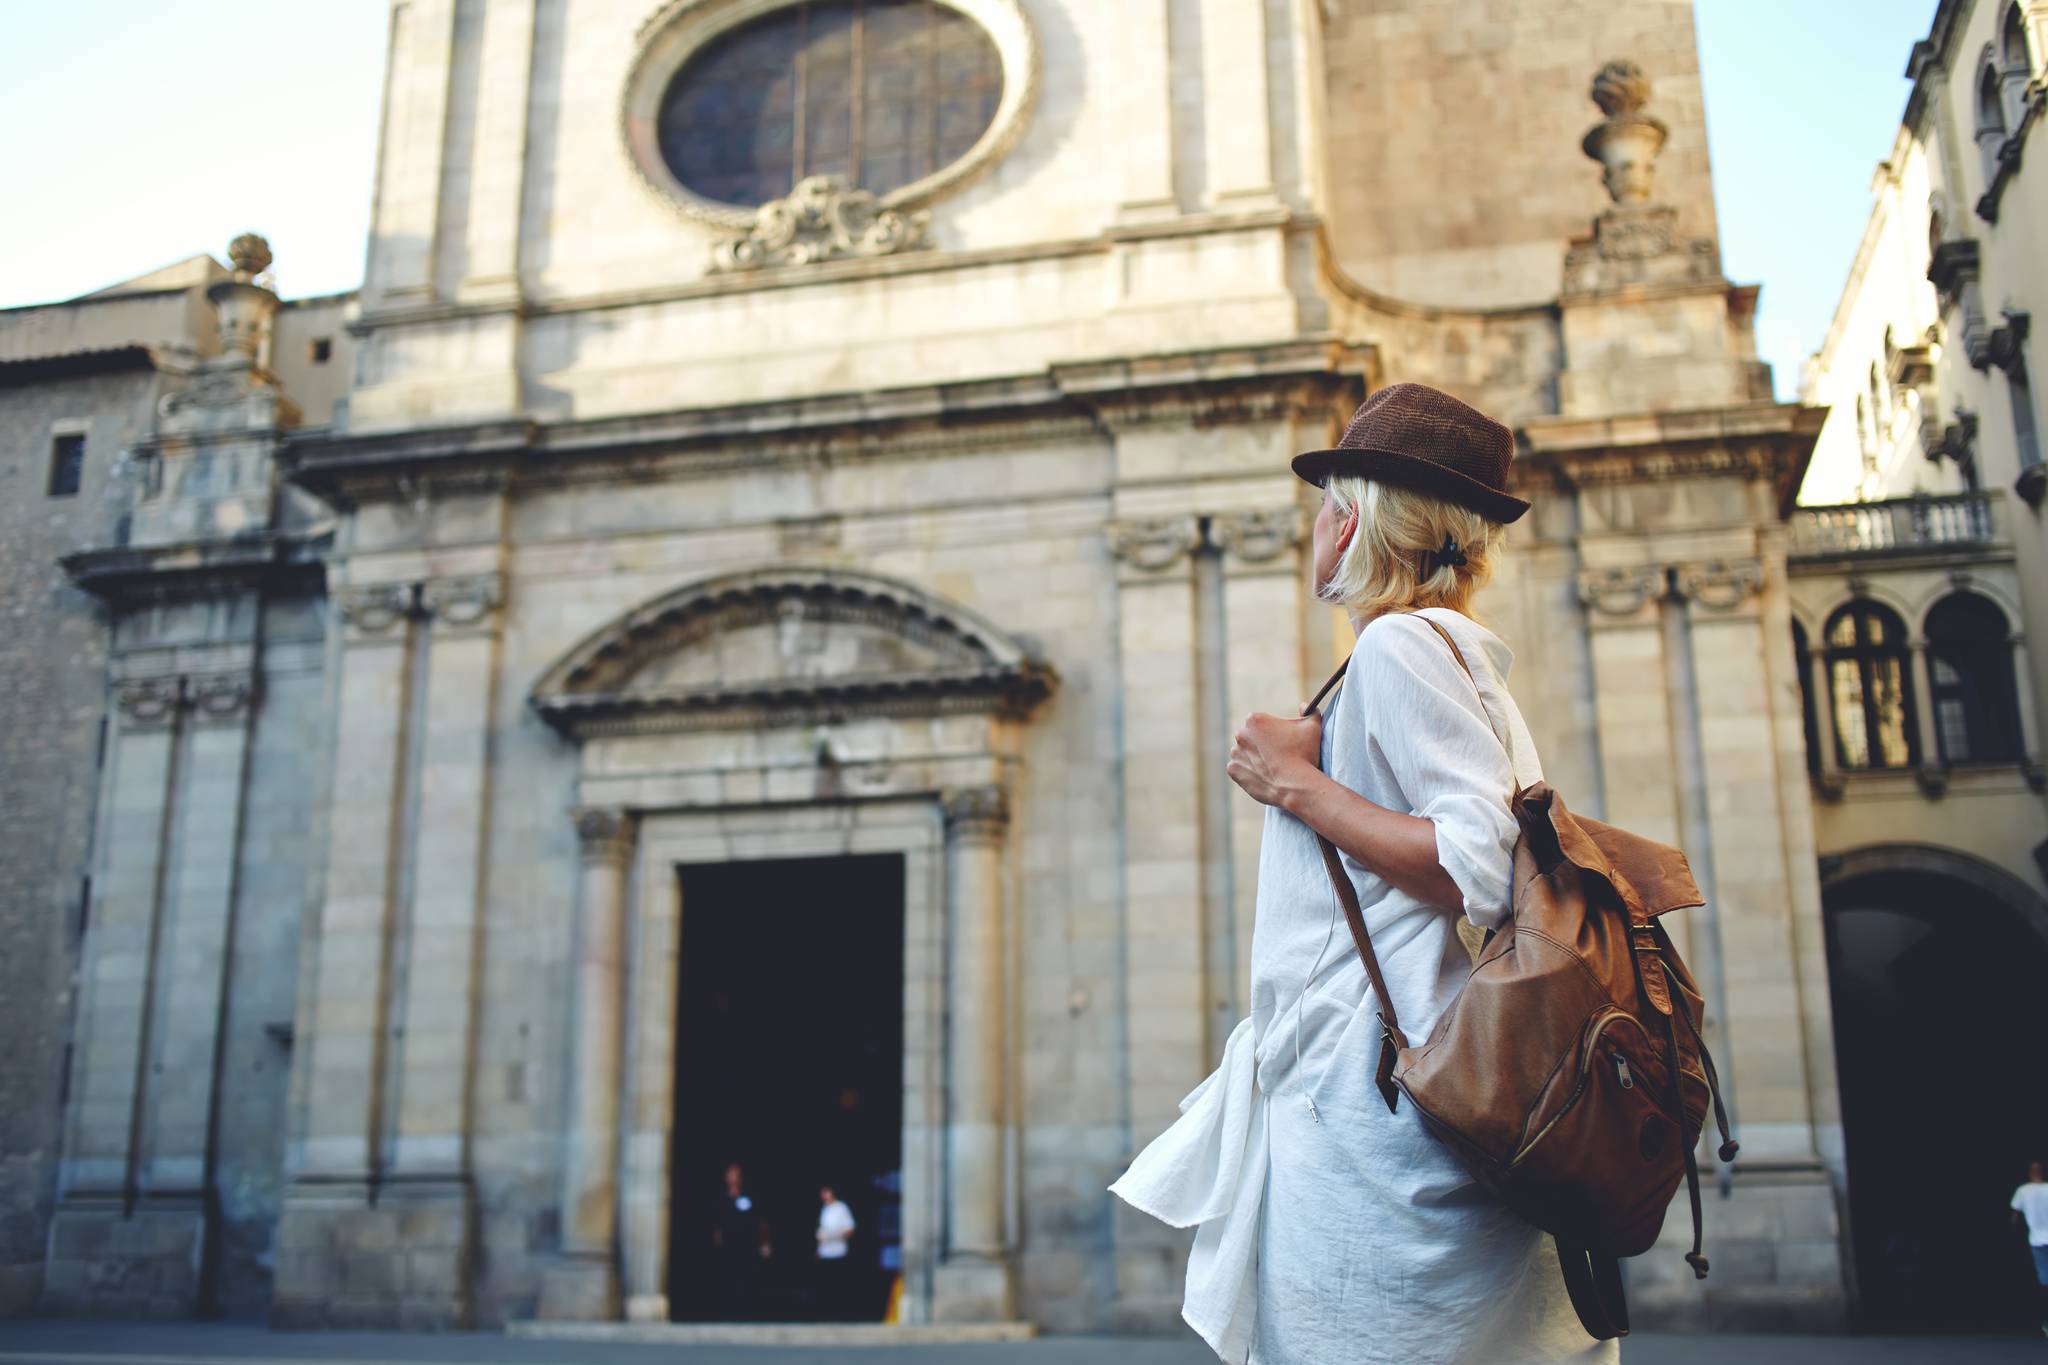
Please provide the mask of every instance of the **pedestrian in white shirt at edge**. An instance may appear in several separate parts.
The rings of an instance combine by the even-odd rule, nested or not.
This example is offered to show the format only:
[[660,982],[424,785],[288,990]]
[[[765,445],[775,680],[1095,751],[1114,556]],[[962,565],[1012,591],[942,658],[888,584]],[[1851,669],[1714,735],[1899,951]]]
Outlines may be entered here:
[[2027,1182],[2016,1189],[2010,1204],[2015,1222],[2023,1220],[2026,1227],[2037,1285],[2037,1317],[2044,1336],[2048,1336],[2048,1177],[2040,1160],[2029,1162]]
[[[1313,528],[1312,593],[1344,608],[1357,639],[1341,687],[1320,718],[1252,715],[1235,738],[1228,776],[1265,807],[1251,965],[1251,1013],[1231,1034],[1218,1069],[1181,1103],[1182,1117],[1140,1154],[1112,1191],[1162,1222],[1195,1229],[1182,1315],[1222,1359],[1237,1365],[1327,1365],[1619,1361],[1618,1344],[1591,1341],[1571,1307],[1551,1240],[1479,1188],[1406,1103],[1392,1113],[1374,1088],[1378,1011],[1316,846],[1317,831],[1334,843],[1355,888],[1397,1012],[1410,1038],[1426,1039],[1471,965],[1456,929],[1460,914],[1483,931],[1507,919],[1516,824],[1506,802],[1513,788],[1542,779],[1536,748],[1505,685],[1512,657],[1507,645],[1467,613],[1510,523],[1529,506],[1505,491],[1513,434],[1449,395],[1406,383],[1377,391],[1354,417],[1337,449],[1298,456],[1294,471],[1325,491]],[[1469,680],[1452,653],[1416,610],[1449,631],[1473,670]]]
[[818,1273],[817,1278],[819,1312],[822,1320],[833,1321],[843,1320],[852,1312],[851,1287],[848,1282],[853,1266],[849,1258],[850,1240],[857,1225],[849,1208],[828,1185],[820,1189],[821,1210],[816,1231]]

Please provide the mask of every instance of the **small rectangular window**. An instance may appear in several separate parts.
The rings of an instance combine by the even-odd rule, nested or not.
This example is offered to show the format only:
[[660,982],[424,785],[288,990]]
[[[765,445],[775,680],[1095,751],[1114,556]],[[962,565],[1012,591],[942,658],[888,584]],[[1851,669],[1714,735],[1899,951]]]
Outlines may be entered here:
[[53,441],[47,495],[54,497],[76,495],[80,490],[86,438],[83,432],[57,435]]
[[318,337],[309,342],[309,361],[313,364],[325,364],[330,361],[332,354],[332,342],[330,337]]

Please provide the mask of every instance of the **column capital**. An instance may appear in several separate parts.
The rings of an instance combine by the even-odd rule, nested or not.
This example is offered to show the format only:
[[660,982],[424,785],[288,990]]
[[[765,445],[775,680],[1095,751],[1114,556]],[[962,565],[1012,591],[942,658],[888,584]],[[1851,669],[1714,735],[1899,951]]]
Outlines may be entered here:
[[258,697],[259,685],[255,674],[245,671],[190,676],[186,679],[184,700],[196,722],[229,725],[239,724],[245,719]]
[[495,617],[504,600],[504,576],[499,571],[430,580],[422,585],[420,591],[420,606],[422,613],[432,618],[437,629],[478,627],[487,629],[495,624]]
[[174,675],[124,680],[115,685],[115,703],[126,727],[132,729],[167,728],[174,723],[181,701],[179,678]]
[[572,818],[578,837],[582,856],[585,861],[622,863],[631,855],[636,831],[636,817],[631,811],[618,807],[577,807],[572,812]]
[[340,586],[333,591],[332,598],[336,611],[354,639],[367,639],[382,636],[397,638],[398,633],[394,628],[415,612],[416,585],[408,582]]
[[990,841],[1000,837],[1007,825],[1010,815],[1006,791],[1001,786],[991,785],[954,789],[945,794],[943,802],[948,832],[957,841]]
[[1633,615],[1649,604],[1663,598],[1666,588],[1666,574],[1663,566],[1656,563],[1582,569],[1577,576],[1577,592],[1581,604],[1601,615],[1619,617]]
[[1732,611],[1761,593],[1765,579],[1764,567],[1760,559],[1714,560],[1679,564],[1675,570],[1675,588],[1679,596],[1705,609],[1720,612]]
[[1207,541],[1219,552],[1243,564],[1263,564],[1278,559],[1302,543],[1302,512],[1298,506],[1286,506],[1214,515],[1208,519]]
[[1196,517],[1187,515],[1167,518],[1118,520],[1108,523],[1105,533],[1112,557],[1139,570],[1158,572],[1173,568],[1202,545],[1202,529]]

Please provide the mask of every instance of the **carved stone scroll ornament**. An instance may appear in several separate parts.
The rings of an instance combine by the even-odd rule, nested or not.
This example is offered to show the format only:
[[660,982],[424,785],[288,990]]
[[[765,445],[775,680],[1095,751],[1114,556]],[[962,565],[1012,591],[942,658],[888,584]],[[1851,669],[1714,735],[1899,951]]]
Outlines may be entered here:
[[718,244],[714,250],[713,271],[734,272],[781,266],[807,265],[842,257],[878,257],[927,246],[928,212],[906,213],[883,208],[875,194],[854,188],[840,176],[813,176],[800,181],[788,197],[765,204],[758,211],[755,223],[746,235]]
[[358,634],[375,635],[385,633],[412,613],[414,604],[414,585],[407,583],[386,583],[343,587],[336,591],[333,598],[336,610],[345,624]]
[[257,683],[254,676],[246,672],[195,676],[188,679],[185,698],[196,719],[218,723],[237,721],[245,716],[256,699]]
[[429,581],[421,587],[421,608],[440,624],[459,627],[475,625],[491,615],[503,602],[503,577],[496,572]]
[[1590,568],[1581,571],[1578,577],[1578,593],[1581,603],[1605,615],[1625,616],[1634,614],[1647,604],[1662,597],[1666,586],[1664,569],[1657,565],[1637,565],[1608,568]]
[[944,808],[947,825],[954,838],[964,840],[990,840],[1000,837],[1008,823],[1010,815],[1006,793],[1000,786],[989,785],[953,790],[944,797]]
[[1760,561],[1752,560],[1731,562],[1717,560],[1708,562],[1680,565],[1676,571],[1676,588],[1679,595],[1709,610],[1731,610],[1761,591],[1764,581],[1764,570]]
[[1106,530],[1108,545],[1113,557],[1143,570],[1156,571],[1167,569],[1192,552],[1201,544],[1201,528],[1193,516],[1160,519],[1112,522]]
[[1294,507],[1281,507],[1217,516],[1210,521],[1210,542],[1220,551],[1246,563],[1262,563],[1276,559],[1302,542],[1301,513]]
[[126,724],[138,728],[169,725],[174,719],[181,700],[179,680],[176,676],[126,680],[115,686],[115,703]]

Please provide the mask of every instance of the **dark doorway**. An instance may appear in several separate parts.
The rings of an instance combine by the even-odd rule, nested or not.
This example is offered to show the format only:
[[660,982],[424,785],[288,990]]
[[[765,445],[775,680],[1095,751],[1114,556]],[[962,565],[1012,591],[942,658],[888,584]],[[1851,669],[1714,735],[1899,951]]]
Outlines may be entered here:
[[[892,854],[680,866],[681,902],[669,1285],[673,1316],[684,1321],[881,1320],[900,1255],[897,1221],[902,1128],[904,859]],[[713,1231],[728,1214],[723,1172],[734,1161],[743,1166],[750,1215],[764,1221],[773,1255],[737,1266],[713,1248]],[[822,1185],[850,1207],[857,1225],[841,1281],[822,1282],[815,1250]]]
[[2048,1147],[2048,1084],[2044,1084],[2040,983],[2048,978],[2048,949],[2014,910],[1967,882],[1925,870],[1871,872],[1825,888],[1827,938],[1861,1328],[1868,1330],[1935,1331],[2032,1330],[2033,1276],[2024,1233],[2011,1225],[2008,1204],[2031,1159]]

